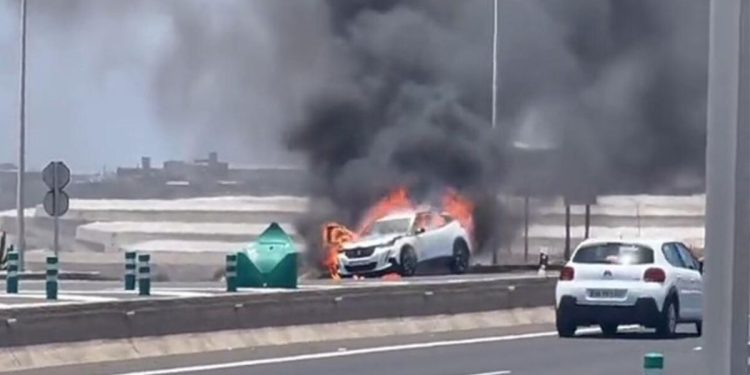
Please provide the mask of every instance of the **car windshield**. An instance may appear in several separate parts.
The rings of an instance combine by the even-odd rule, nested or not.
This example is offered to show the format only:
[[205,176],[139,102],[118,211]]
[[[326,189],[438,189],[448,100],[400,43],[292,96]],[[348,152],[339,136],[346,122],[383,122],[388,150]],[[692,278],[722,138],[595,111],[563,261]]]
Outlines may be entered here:
[[606,243],[581,248],[576,253],[573,259],[573,263],[594,264],[614,264],[625,265],[648,264],[653,263],[654,259],[653,250],[643,246],[624,243]]
[[411,219],[407,218],[401,219],[393,219],[377,221],[365,234],[368,235],[384,235],[391,234],[404,233],[408,232]]

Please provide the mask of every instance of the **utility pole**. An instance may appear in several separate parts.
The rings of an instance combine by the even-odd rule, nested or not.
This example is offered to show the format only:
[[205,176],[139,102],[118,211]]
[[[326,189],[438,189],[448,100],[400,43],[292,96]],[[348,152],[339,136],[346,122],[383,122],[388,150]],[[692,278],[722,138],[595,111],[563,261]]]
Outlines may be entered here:
[[[498,69],[498,0],[493,0],[493,13],[494,17],[493,28],[493,45],[492,68],[492,91],[491,120],[492,130],[496,129],[497,115],[497,91]],[[499,255],[499,244],[494,244],[492,256],[492,264],[497,266]]]
[[25,174],[25,126],[26,72],[26,30],[27,8],[27,0],[20,0],[20,52],[19,107],[19,133],[17,183],[16,197],[17,213],[17,250],[19,254],[19,271],[25,270],[25,252],[26,248],[24,206]]
[[699,373],[715,375],[748,374],[748,305],[750,297],[750,255],[747,248],[750,238],[750,112],[748,89],[750,85],[750,0],[712,0],[710,6],[710,37],[707,142],[706,161],[706,234],[704,312],[704,370]]

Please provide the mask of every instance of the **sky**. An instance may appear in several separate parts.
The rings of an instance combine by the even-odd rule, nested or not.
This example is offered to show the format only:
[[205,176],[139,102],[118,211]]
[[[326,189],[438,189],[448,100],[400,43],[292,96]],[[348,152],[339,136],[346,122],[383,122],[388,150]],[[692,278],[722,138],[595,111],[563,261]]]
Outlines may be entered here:
[[[123,165],[136,165],[140,155],[152,155],[156,160],[191,156],[160,134],[148,95],[151,68],[167,35],[167,19],[156,14],[138,19],[138,26],[115,20],[116,14],[104,14],[100,19],[89,19],[72,27],[64,27],[48,22],[49,15],[41,8],[46,2],[31,1],[28,14],[27,75],[27,168],[31,170],[42,168],[50,160],[64,160],[76,171],[92,172]],[[17,157],[18,138],[19,38],[20,28],[18,2],[14,0],[2,0],[0,7],[0,121],[0,139],[4,140],[0,152],[0,160],[14,163]],[[106,51],[100,48],[106,45],[119,47]],[[107,63],[107,69],[100,69],[103,63]],[[147,55],[140,51],[151,51]]]

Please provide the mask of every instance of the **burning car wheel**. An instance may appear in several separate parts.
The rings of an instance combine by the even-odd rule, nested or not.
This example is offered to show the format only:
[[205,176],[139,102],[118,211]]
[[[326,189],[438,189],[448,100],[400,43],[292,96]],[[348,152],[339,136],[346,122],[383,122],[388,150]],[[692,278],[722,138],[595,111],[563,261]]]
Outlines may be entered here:
[[399,273],[403,276],[412,276],[416,273],[417,265],[418,261],[417,256],[413,248],[407,246],[402,249],[400,256],[400,271]]
[[468,247],[465,242],[459,240],[454,243],[453,250],[453,257],[451,261],[451,271],[455,274],[462,274],[466,272],[469,266],[470,253]]

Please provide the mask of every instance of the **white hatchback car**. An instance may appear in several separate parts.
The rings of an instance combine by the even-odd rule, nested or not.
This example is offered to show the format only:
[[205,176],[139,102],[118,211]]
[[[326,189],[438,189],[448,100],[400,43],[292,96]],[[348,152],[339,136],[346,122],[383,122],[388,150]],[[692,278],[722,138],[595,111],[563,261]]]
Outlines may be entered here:
[[655,329],[659,335],[670,336],[674,334],[678,323],[694,323],[700,336],[702,329],[703,312],[702,307],[703,286],[702,265],[684,244],[678,241],[636,239],[632,240],[614,239],[588,239],[577,247],[570,260],[562,270],[556,288],[556,326],[560,337],[573,337],[578,326],[599,325],[604,335],[614,335],[621,324],[636,324]]

